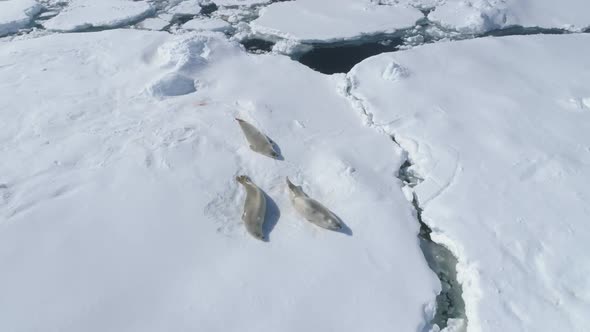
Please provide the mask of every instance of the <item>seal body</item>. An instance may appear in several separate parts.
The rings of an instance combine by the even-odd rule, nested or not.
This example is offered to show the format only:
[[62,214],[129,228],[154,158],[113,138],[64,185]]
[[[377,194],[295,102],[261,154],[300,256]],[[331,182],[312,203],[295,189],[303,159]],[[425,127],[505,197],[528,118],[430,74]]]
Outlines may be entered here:
[[247,232],[257,239],[264,240],[264,237],[262,227],[265,219],[266,209],[266,199],[262,190],[254,184],[248,176],[242,175],[235,178],[239,183],[243,185],[246,191],[246,196],[242,218],[245,224]]
[[303,217],[310,222],[320,227],[331,230],[340,230],[343,228],[342,223],[336,215],[327,208],[317,201],[307,196],[299,186],[295,186],[287,177],[286,181],[290,192],[291,201],[296,211]]
[[252,150],[259,153],[272,158],[276,159],[279,157],[279,153],[275,150],[272,143],[268,137],[260,132],[257,128],[242,119],[236,118]]

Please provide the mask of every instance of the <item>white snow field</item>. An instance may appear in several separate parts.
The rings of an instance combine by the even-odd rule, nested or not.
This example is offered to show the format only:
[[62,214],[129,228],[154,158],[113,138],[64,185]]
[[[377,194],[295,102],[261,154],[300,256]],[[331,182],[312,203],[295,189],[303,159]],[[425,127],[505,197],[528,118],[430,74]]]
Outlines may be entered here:
[[0,37],[15,32],[24,27],[30,24],[33,18],[42,8],[35,0],[4,0],[0,2]]
[[590,26],[590,18],[588,14],[590,10],[590,1],[584,0],[565,0],[561,1],[547,0],[473,0],[469,1],[461,0],[444,0],[440,4],[436,4],[434,9],[428,16],[432,21],[439,22],[445,26],[464,32],[473,33],[479,33],[491,30],[514,26],[553,28],[558,28],[575,31],[579,31]]
[[400,29],[412,27],[423,15],[418,9],[404,5],[377,5],[374,1],[364,0],[299,0],[273,3],[261,10],[260,17],[251,23],[253,33],[268,36],[272,36],[302,42],[332,42],[357,38],[367,35],[374,35],[382,33],[391,33]]
[[146,2],[142,1],[120,0],[102,0],[98,1],[92,0],[70,0],[65,8],[56,16],[42,23],[44,27],[49,30],[60,31],[78,31],[94,27],[97,28],[115,28],[137,22],[152,12],[153,8]]
[[590,102],[590,34],[489,38],[429,45],[406,51],[375,56],[357,65],[347,76],[351,85],[349,97],[358,103],[369,126],[394,136],[414,163],[413,170],[425,180],[414,189],[422,208],[424,221],[433,229],[432,239],[448,246],[459,259],[458,271],[466,304],[469,331],[587,331],[590,324],[590,260],[585,258],[590,249]]
[[[0,42],[0,294],[0,330],[5,331],[325,331],[421,331],[434,314],[434,299],[441,286],[427,265],[417,243],[418,223],[395,175],[405,156],[389,138],[363,125],[348,101],[335,88],[344,76],[332,77],[319,74],[286,57],[275,55],[252,56],[215,33],[174,36],[164,32],[121,29],[90,33],[58,34],[22,41]],[[320,229],[299,217],[291,206],[285,186],[286,175],[339,215],[351,231],[346,234]],[[233,178],[246,173],[270,196],[266,231],[270,231],[268,243],[256,240],[247,234],[240,220],[245,193]],[[250,150],[234,117],[240,117],[257,126],[279,145],[284,161],[272,160]]]

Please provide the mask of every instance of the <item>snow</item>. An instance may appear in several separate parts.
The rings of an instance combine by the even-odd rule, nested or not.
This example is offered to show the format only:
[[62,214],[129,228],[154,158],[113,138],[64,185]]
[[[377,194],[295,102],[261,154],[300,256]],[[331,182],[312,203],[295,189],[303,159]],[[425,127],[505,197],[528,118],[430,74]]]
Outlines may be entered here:
[[[0,42],[0,152],[0,331],[124,331],[200,330],[207,331],[419,331],[433,315],[433,301],[441,285],[428,267],[417,243],[418,223],[395,175],[405,155],[388,137],[362,125],[350,103],[335,89],[344,76],[327,77],[281,55],[251,56],[219,33],[188,33],[176,36],[165,32],[120,29],[88,33],[56,34],[29,40]],[[246,173],[268,194],[270,241],[264,243],[249,237],[240,221],[244,193],[233,178]],[[351,235],[320,229],[299,217],[290,204],[285,185],[286,176],[337,214],[351,230]],[[250,151],[234,118],[240,116],[255,125],[277,143],[285,160],[279,162]]]
[[446,0],[435,8],[428,16],[431,20],[466,33],[479,33],[487,31],[516,25],[528,27],[559,28],[575,31],[579,31],[586,27],[590,26],[590,19],[587,14],[590,9],[590,3],[586,0],[568,0],[564,1],[542,0],[476,0],[472,1],[458,0]]
[[231,25],[227,22],[221,19],[215,18],[196,18],[185,23],[182,27],[183,29],[192,30],[206,30],[223,32],[227,31],[231,29]]
[[137,24],[138,27],[142,29],[158,31],[162,30],[169,25],[170,25],[170,22],[158,17],[154,17],[156,18],[148,18],[141,22]]
[[42,8],[35,0],[4,0],[0,2],[0,37],[15,32],[24,27],[30,24],[33,18]]
[[325,0],[321,1],[311,0],[298,0],[274,3],[261,10],[260,17],[251,23],[253,33],[304,42],[330,42],[357,38],[367,35],[374,35],[384,33],[392,33],[398,30],[414,26],[417,20],[424,16],[419,10],[409,6],[397,5],[377,5],[371,1],[365,0]]
[[[367,59],[355,67],[347,76],[351,86],[349,97],[364,106],[365,121],[376,130],[394,135],[414,163],[413,169],[426,180],[413,189],[423,209],[423,220],[433,228],[433,239],[448,246],[459,259],[458,271],[466,304],[469,331],[585,331],[590,324],[590,262],[584,256],[590,249],[590,209],[590,108],[585,102],[590,96],[590,73],[587,69],[590,50],[590,34],[487,38],[459,42],[434,44],[392,54],[384,54]],[[393,67],[406,75],[391,75]]]
[[151,13],[153,9],[147,2],[141,1],[119,0],[102,0],[98,1],[92,0],[71,0],[66,7],[56,16],[43,23],[44,27],[49,30],[60,31],[76,31],[91,28],[114,28],[137,22]]

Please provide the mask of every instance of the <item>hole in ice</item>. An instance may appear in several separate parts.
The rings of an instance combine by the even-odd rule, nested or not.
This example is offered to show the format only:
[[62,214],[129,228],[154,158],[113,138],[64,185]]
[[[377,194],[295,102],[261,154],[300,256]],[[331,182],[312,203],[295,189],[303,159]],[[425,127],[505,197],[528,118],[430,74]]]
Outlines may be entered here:
[[241,43],[245,48],[248,52],[257,54],[266,53],[271,51],[274,45],[274,43],[272,42],[260,39],[246,39],[242,41],[241,42]]
[[218,10],[218,6],[215,3],[211,2],[210,3],[201,5],[201,12],[200,12],[202,15],[209,16],[213,13]]
[[314,45],[313,49],[301,55],[298,59],[299,62],[319,72],[326,74],[343,73],[347,72],[358,63],[367,58],[382,53],[396,51],[399,46],[403,44],[403,40],[397,37],[376,41],[371,41],[355,44],[339,44],[322,45],[318,44]]
[[524,35],[547,34],[565,34],[570,32],[562,29],[552,28],[529,27],[517,26],[512,27],[508,27],[506,28],[489,31],[480,35],[483,37],[490,36],[494,36],[498,37],[501,36]]

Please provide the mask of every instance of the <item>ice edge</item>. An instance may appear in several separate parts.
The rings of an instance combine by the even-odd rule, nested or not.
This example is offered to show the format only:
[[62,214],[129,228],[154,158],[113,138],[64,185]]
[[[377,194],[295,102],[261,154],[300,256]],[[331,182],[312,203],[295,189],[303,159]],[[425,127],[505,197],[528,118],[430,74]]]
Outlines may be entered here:
[[[416,221],[420,224],[420,230],[418,236],[420,240],[420,246],[429,267],[437,276],[441,284],[441,291],[435,299],[436,311],[430,322],[425,322],[422,332],[429,332],[444,331],[448,325],[454,331],[466,331],[468,322],[472,319],[474,302],[465,298],[464,293],[478,294],[479,290],[474,276],[468,272],[471,268],[460,259],[460,254],[453,241],[440,230],[433,231],[422,217],[423,208],[420,204],[420,198],[412,188],[420,183],[423,178],[409,169],[412,165],[412,158],[408,150],[398,143],[394,133],[390,133],[382,126],[374,122],[373,115],[368,109],[368,107],[362,99],[353,94],[354,82],[354,76],[350,72],[343,76],[344,84],[340,86],[340,92],[351,104],[353,108],[359,112],[364,124],[380,133],[388,135],[396,146],[400,148],[406,159],[399,169],[397,175],[403,184],[400,189],[411,193],[410,201],[415,212]],[[452,264],[445,264],[445,260],[450,260]]]

